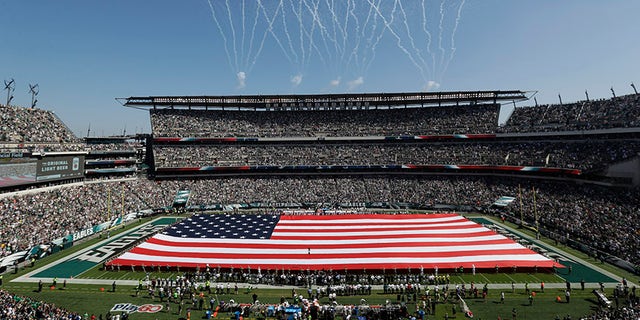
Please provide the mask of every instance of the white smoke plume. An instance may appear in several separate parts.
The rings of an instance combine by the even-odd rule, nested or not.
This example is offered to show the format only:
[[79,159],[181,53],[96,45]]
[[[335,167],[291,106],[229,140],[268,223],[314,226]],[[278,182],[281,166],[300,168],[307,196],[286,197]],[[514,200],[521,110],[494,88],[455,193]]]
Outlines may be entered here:
[[347,83],[347,87],[348,91],[353,91],[364,83],[364,80],[362,76],[361,76],[356,79],[352,80]]
[[425,91],[431,91],[439,89],[440,85],[441,84],[437,82],[432,80],[429,80],[426,85],[425,87]]
[[238,86],[237,87],[238,89],[242,89],[246,87],[246,73],[242,71],[241,71],[236,74]]
[[293,86],[296,87],[300,85],[303,79],[303,76],[300,74],[293,76],[290,80]]

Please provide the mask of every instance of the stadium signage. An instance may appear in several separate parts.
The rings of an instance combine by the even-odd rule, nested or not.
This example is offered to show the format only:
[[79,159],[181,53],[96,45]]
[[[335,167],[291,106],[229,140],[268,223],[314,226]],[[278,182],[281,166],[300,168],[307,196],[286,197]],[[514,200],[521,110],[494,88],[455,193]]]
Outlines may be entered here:
[[113,306],[110,311],[113,312],[124,312],[131,313],[135,312],[150,313],[156,313],[162,310],[162,305],[149,304],[139,305],[141,306],[134,305],[130,303],[118,303]]
[[99,263],[108,258],[121,251],[142,238],[146,237],[159,231],[165,227],[164,225],[148,225],[135,231],[118,238],[107,244],[90,250],[79,256],[75,259]]
[[84,156],[63,156],[65,157],[58,156],[48,157],[48,156],[37,161],[36,181],[43,181],[63,179],[76,178],[83,177],[84,173]]
[[22,158],[29,155],[30,154],[18,153],[0,153],[0,159],[15,158]]
[[74,241],[77,240],[90,236],[94,234],[94,227],[93,227],[83,230],[79,231],[73,234],[73,239]]
[[501,196],[500,198],[496,200],[493,204],[494,206],[505,207],[512,203],[516,198],[515,197],[505,196]]

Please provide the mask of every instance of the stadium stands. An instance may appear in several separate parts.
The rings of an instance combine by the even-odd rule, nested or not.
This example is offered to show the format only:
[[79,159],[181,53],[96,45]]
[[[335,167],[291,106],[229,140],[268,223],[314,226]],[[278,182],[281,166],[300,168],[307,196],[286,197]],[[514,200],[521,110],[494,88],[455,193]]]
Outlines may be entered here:
[[89,150],[85,158],[85,177],[89,179],[123,177],[127,176],[132,177],[138,173],[138,166],[141,162],[143,145],[138,141],[124,141],[120,143],[88,143],[85,148]]
[[589,130],[619,128],[640,128],[640,95],[633,94],[610,99],[577,102],[568,104],[559,104],[543,105],[532,107],[522,107],[516,108],[504,127],[500,128],[497,132],[543,132]]
[[580,318],[581,320],[585,320],[622,319],[638,319],[640,316],[640,305],[637,301],[633,301],[628,304],[630,305],[620,307],[612,308],[600,308],[589,315]]
[[47,244],[56,239],[104,222],[111,216],[122,215],[123,206],[126,213],[148,208],[138,194],[139,184],[150,184],[142,180],[138,181],[134,181],[102,183],[90,183],[70,185],[65,185],[36,192],[32,191],[25,191],[18,195],[11,195],[0,198],[0,235],[2,251],[2,257],[17,251],[29,249],[40,244]]
[[4,290],[0,290],[0,318],[5,319],[77,319],[80,315],[57,307],[53,304],[40,301],[28,297],[24,297],[12,294]]
[[0,107],[0,142],[11,142],[28,143],[32,142],[47,143],[66,143],[77,142],[77,139],[71,131],[53,112],[40,109],[10,106],[8,107]]
[[531,141],[488,143],[453,142],[449,143],[409,143],[403,142],[371,143],[367,142],[334,144],[302,143],[254,144],[194,145],[154,146],[155,168],[166,167],[234,166],[257,165],[375,165],[408,164],[420,165],[437,164],[464,165],[501,165],[553,167],[579,169],[587,171],[605,168],[607,164],[619,162],[637,156],[640,152],[640,141],[620,141]]
[[240,111],[162,109],[151,111],[151,119],[154,137],[261,137],[366,136],[376,135],[380,136],[466,133],[493,133],[497,127],[499,105],[491,105],[431,107],[425,108],[412,108],[356,110],[306,111],[258,111],[254,112]]

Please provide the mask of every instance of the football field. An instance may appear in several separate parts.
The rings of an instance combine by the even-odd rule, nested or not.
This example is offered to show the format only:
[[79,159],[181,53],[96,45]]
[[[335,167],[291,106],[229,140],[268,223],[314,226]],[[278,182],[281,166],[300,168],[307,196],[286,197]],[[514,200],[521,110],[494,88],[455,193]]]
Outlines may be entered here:
[[[6,274],[3,289],[22,296],[28,296],[35,300],[50,302],[72,311],[105,316],[108,312],[119,313],[125,310],[130,312],[130,319],[178,319],[186,316],[187,309],[191,308],[191,319],[204,318],[210,299],[215,299],[215,304],[232,299],[238,303],[250,303],[255,293],[262,304],[278,304],[283,296],[292,302],[291,294],[294,289],[300,294],[307,295],[308,288],[291,286],[238,283],[239,292],[210,293],[201,286],[194,306],[190,301],[184,305],[181,314],[177,303],[167,303],[156,296],[152,298],[145,289],[137,293],[138,281],[145,278],[172,279],[183,274],[183,270],[156,268],[148,268],[144,270],[104,269],[102,262],[123,248],[128,248],[144,238],[181,218],[177,217],[161,217],[139,221],[124,228],[111,230],[109,238],[103,237],[93,239],[36,262],[35,266],[25,266],[15,274]],[[598,307],[597,298],[590,292],[602,282],[606,288],[604,292],[610,296],[614,287],[625,277],[632,286],[636,282],[632,275],[566,247],[556,247],[550,241],[536,240],[530,234],[512,225],[505,225],[489,217],[470,217],[480,224],[497,224],[512,235],[543,248],[567,268],[560,268],[553,272],[519,272],[515,270],[504,270],[472,273],[469,269],[462,273],[449,272],[449,287],[452,291],[456,285],[483,287],[486,283],[488,290],[486,299],[469,293],[465,300],[477,319],[511,318],[514,308],[518,319],[554,319],[557,314],[561,318],[570,314],[574,320]],[[388,302],[406,304],[408,312],[414,312],[420,305],[420,297],[427,288],[433,290],[435,285],[425,285],[416,302],[413,297],[384,291],[382,285],[374,285],[371,294],[363,295],[337,296],[338,304],[380,306]],[[450,298],[436,305],[436,315],[427,315],[426,319],[463,318],[457,299]],[[570,302],[566,303],[565,292],[568,281],[572,289]],[[328,297],[320,297],[320,304],[330,304]],[[229,319],[229,314],[222,312],[216,316]],[[246,314],[245,318],[259,317],[259,314]],[[579,282],[583,280],[586,285],[583,291]],[[43,290],[38,289],[38,282],[43,282]],[[505,296],[504,302],[499,298],[502,291]],[[203,300],[203,310],[199,310],[200,304],[199,300]],[[420,270],[403,271],[418,274]],[[318,286],[313,285],[311,290],[317,290]],[[544,292],[540,287],[544,281]],[[237,283],[229,283],[232,288]]]

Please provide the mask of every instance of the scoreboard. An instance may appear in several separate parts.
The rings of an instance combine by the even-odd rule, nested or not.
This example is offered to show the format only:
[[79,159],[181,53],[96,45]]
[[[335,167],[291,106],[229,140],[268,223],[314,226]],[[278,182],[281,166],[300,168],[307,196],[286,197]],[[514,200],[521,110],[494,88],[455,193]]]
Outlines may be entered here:
[[71,155],[67,156],[45,156],[38,160],[37,164],[36,179],[37,182],[66,179],[81,178],[84,176],[84,155]]

